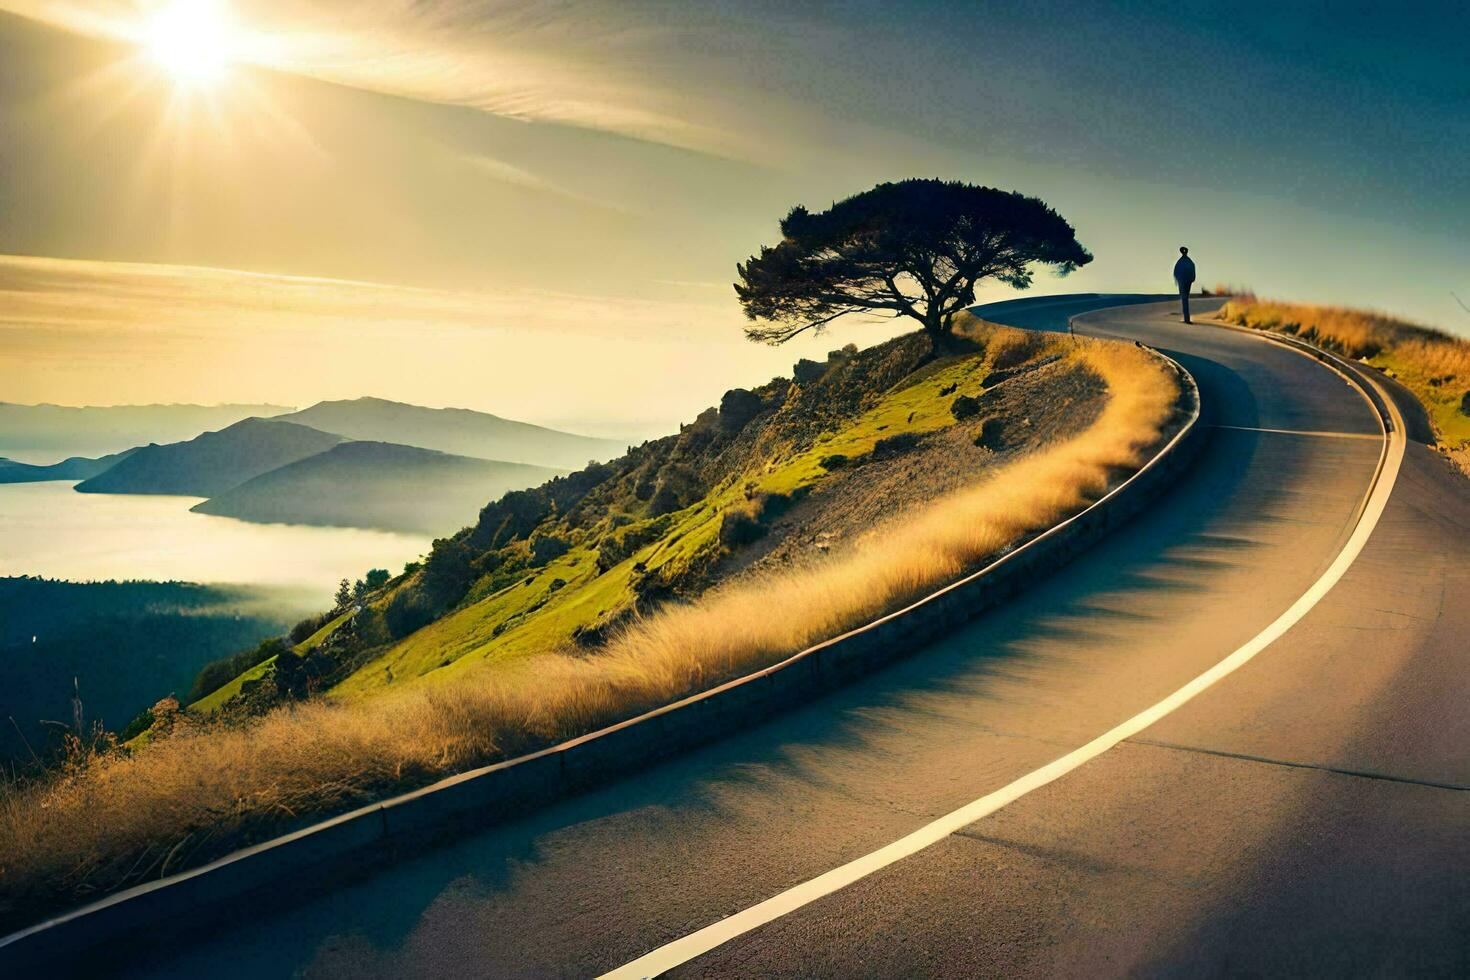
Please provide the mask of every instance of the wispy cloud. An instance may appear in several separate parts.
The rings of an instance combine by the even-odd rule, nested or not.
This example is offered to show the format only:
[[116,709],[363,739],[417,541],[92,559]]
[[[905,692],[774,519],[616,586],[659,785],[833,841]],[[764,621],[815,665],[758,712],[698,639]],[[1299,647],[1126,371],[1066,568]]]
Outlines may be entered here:
[[[612,5],[573,0],[532,3],[519,0],[233,0],[234,20],[242,36],[238,48],[248,60],[266,67],[372,91],[426,101],[470,107],[502,116],[589,128],[720,156],[747,157],[751,148],[734,134],[710,125],[666,87],[650,83],[645,67],[658,59],[659,46],[668,40],[662,29]],[[80,33],[112,39],[135,40],[155,3],[112,0],[0,0],[0,9]]]
[[502,160],[482,155],[468,155],[462,157],[463,161],[472,168],[490,178],[519,187],[543,193],[614,212],[630,215],[637,214],[636,210],[619,203],[585,194]]

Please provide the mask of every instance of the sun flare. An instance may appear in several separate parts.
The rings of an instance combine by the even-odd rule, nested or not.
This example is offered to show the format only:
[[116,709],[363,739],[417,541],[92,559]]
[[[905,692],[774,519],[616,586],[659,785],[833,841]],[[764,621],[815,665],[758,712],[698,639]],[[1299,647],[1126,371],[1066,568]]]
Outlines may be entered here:
[[227,74],[235,58],[235,39],[229,11],[223,0],[171,0],[152,14],[145,27],[142,39],[149,58],[178,84],[194,87],[207,87],[218,83]]

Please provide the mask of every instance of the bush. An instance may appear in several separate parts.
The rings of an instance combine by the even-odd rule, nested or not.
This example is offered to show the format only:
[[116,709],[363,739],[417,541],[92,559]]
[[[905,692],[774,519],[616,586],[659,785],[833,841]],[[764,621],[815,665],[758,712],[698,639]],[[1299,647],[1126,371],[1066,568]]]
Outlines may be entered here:
[[314,634],[333,618],[332,611],[327,611],[315,616],[308,617],[295,624],[288,633],[291,644],[300,644]]
[[1461,398],[1459,409],[1460,413],[1467,416],[1470,416],[1470,390],[1467,390]]
[[848,465],[850,461],[846,455],[842,454],[833,454],[820,458],[818,465],[824,469],[830,471],[842,468]]
[[543,566],[567,553],[570,549],[570,544],[561,538],[549,535],[543,535],[533,540],[531,547],[532,565],[536,567]]
[[951,404],[950,411],[954,418],[958,421],[973,417],[979,413],[980,409],[979,401],[975,398],[967,395],[958,395]]
[[727,548],[733,549],[759,540],[768,530],[752,507],[744,506],[729,510],[723,515],[719,533],[720,543]]
[[279,637],[272,637],[251,648],[211,662],[201,669],[192,683],[188,696],[190,703],[208,695],[244,672],[287,650],[286,643]]
[[918,445],[919,439],[915,433],[899,433],[894,435],[879,439],[875,444],[871,453],[872,459],[885,459],[909,451]]
[[976,446],[996,451],[1002,448],[1004,442],[1005,428],[1003,421],[998,417],[992,416],[984,420],[974,440]]
[[126,742],[149,730],[154,723],[155,717],[151,708],[144,710],[134,717],[118,736],[120,742]]
[[464,596],[475,578],[469,549],[459,541],[447,538],[434,541],[429,555],[425,562],[421,581],[423,594],[433,610],[442,611],[456,605]]
[[414,590],[405,588],[399,590],[388,603],[384,611],[384,621],[390,635],[395,639],[399,639],[428,624],[433,618],[430,611]]

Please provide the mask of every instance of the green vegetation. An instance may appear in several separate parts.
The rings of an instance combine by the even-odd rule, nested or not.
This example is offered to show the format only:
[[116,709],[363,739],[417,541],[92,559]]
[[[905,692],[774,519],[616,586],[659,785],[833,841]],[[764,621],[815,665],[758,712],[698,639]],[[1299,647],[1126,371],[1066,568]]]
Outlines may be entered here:
[[1034,265],[1050,265],[1062,275],[1090,262],[1093,257],[1076,239],[1073,227],[1039,199],[956,181],[910,179],[879,185],[838,202],[818,214],[797,205],[780,223],[782,239],[737,266],[736,294],[751,325],[745,332],[751,340],[779,345],[806,331],[820,331],[836,320],[854,314],[908,317],[920,324],[937,352],[976,298],[976,286],[988,278],[1020,289],[1030,285]]
[[[231,724],[202,724],[160,700],[143,751],[81,753],[63,778],[43,779],[0,797],[0,853],[12,856],[0,881],[0,923],[123,887],[447,774],[543,747],[711,687],[905,604],[1095,500],[1163,438],[1179,392],[1172,374],[1144,351],[1108,342],[1046,340],[1106,388],[1105,402],[1089,426],[1008,459],[984,477],[870,527],[851,549],[810,566],[721,580],[717,574],[723,516],[737,511],[758,522],[814,481],[865,475],[823,469],[819,462],[841,448],[860,467],[901,469],[905,460],[857,462],[917,430],[934,431],[935,449],[964,443],[975,423],[952,435],[951,400],[988,376],[987,359],[1009,348],[1006,332],[981,328],[972,347],[935,360],[923,356],[928,340],[913,336],[867,352],[837,352],[818,384],[759,388],[762,409],[737,429],[723,425],[718,411],[613,465],[587,470],[487,506],[478,525],[438,543],[423,567],[393,581],[319,639],[316,650],[278,654],[272,687],[291,705]],[[464,597],[404,643],[391,643],[373,621],[400,593],[436,607],[461,588]],[[375,697],[316,698],[321,666],[336,664],[391,689]],[[641,612],[593,640],[573,636],[577,623],[599,626],[617,601]],[[648,605],[650,573],[666,590],[704,589],[693,601]],[[411,659],[423,637],[436,633],[456,660]],[[425,674],[418,684],[380,680],[386,652],[402,670]],[[627,552],[598,575],[600,544],[611,539]],[[680,509],[661,513],[655,503],[662,487],[680,498]],[[1074,375],[1061,369],[1039,379],[1038,391]],[[569,546],[539,549],[532,542],[552,537]],[[678,562],[684,571],[666,578],[660,571]]]
[[[981,391],[988,366],[982,350],[949,355],[928,363],[867,400],[871,406],[813,436],[770,440],[764,453],[743,460],[741,468],[725,472],[706,493],[667,514],[658,514],[653,500],[639,502],[635,480],[630,493],[613,495],[613,511],[586,529],[552,514],[525,537],[543,541],[554,533],[573,543],[559,556],[541,563],[519,541],[501,548],[492,560],[495,570],[478,578],[467,590],[472,601],[398,642],[344,679],[335,691],[342,697],[358,696],[402,680],[434,672],[449,674],[487,658],[500,661],[556,649],[586,636],[605,635],[608,625],[623,622],[651,596],[690,596],[703,590],[709,570],[729,548],[753,540],[760,517],[752,502],[797,499],[829,477],[832,456],[859,461],[896,436],[910,438],[954,424],[948,390]],[[838,375],[865,369],[857,354],[841,351],[830,366]],[[704,416],[680,436],[688,441],[719,428],[719,418]],[[778,428],[781,414],[768,409],[744,423],[765,416]],[[732,540],[730,527],[744,519],[749,526]],[[667,467],[678,466],[679,453],[672,453]],[[429,558],[445,552],[439,545]]]
[[295,598],[185,583],[131,582],[74,583],[30,577],[0,578],[0,761],[23,762],[35,755],[48,760],[59,747],[60,736],[74,725],[72,694],[80,691],[84,729],[90,731],[97,722],[116,732],[169,691],[185,692],[198,671],[209,661],[283,631]]
[[[274,667],[279,654],[287,649],[282,640],[273,637],[261,643],[255,648],[207,665],[194,682],[188,711],[197,715],[212,715],[231,698],[239,694],[245,686],[263,679]],[[310,653],[322,645],[333,632],[350,618],[352,612],[342,612],[327,621],[306,639],[291,646],[290,650],[299,655]],[[214,687],[221,673],[225,679]],[[209,692],[200,696],[201,691]]]

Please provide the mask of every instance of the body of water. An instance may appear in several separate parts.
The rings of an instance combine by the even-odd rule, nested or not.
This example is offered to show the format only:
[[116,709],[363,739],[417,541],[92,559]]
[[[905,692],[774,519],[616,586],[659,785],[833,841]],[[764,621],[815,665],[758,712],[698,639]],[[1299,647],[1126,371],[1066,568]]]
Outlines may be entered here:
[[0,485],[0,575],[35,575],[79,581],[113,579],[176,580],[308,589],[329,596],[341,578],[356,579],[375,566],[395,572],[428,550],[429,538],[382,531],[250,523],[188,511],[202,498],[76,493],[70,481]]

